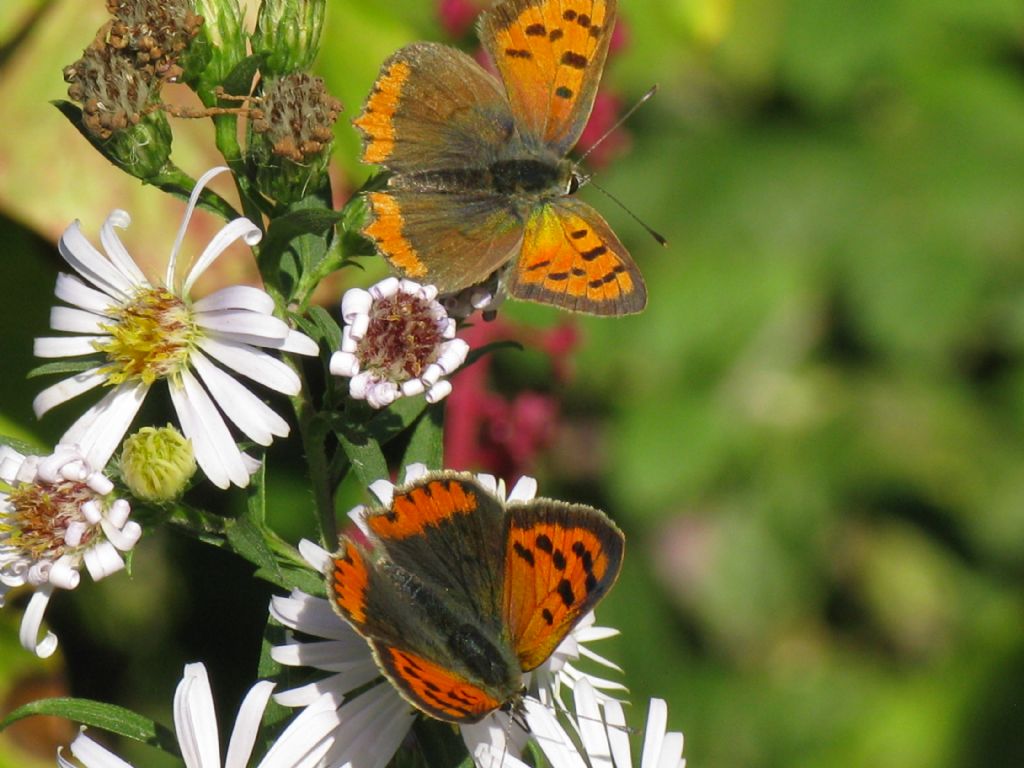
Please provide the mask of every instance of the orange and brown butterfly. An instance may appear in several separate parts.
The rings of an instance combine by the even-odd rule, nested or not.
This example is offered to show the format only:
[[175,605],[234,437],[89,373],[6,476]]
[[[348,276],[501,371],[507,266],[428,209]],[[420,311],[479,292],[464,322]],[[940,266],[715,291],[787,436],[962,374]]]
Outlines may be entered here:
[[420,42],[403,48],[386,60],[355,125],[363,135],[362,162],[384,166],[390,173],[385,189],[366,193],[370,217],[363,231],[401,275],[437,285],[442,292],[454,292],[483,282],[500,268],[502,287],[513,297],[595,315],[623,315],[641,311],[647,303],[644,280],[628,252],[596,209],[573,197],[582,180],[574,164],[566,158],[585,128],[597,92],[615,20],[616,0],[503,0],[481,16],[477,27],[482,44],[496,65],[500,81],[465,54],[449,46]]
[[520,701],[524,691],[523,674],[540,666],[611,587],[619,574],[624,546],[623,534],[603,513],[591,507],[538,498],[522,501],[505,500],[469,473],[431,472],[397,489],[387,507],[368,509],[364,518],[369,544],[343,535],[327,571],[327,591],[335,610],[369,642],[380,670],[412,705],[434,718],[455,723],[474,723],[497,709],[508,709]]

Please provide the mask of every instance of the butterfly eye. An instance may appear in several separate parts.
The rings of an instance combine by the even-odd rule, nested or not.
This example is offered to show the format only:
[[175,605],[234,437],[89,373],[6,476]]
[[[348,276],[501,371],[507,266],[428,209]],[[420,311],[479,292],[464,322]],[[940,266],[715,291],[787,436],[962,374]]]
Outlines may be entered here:
[[569,178],[567,185],[566,194],[571,195],[577,192],[581,185],[581,179],[576,173],[572,173]]

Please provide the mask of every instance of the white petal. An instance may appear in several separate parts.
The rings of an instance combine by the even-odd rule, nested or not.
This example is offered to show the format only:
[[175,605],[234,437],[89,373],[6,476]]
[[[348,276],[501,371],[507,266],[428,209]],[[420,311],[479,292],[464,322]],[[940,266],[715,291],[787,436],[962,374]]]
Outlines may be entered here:
[[[83,733],[80,733],[70,745],[70,752],[87,768],[133,768],[130,764],[115,755]],[[71,763],[61,759],[61,765],[73,768]]]
[[34,340],[33,353],[36,357],[47,358],[57,358],[81,356],[91,354],[97,351],[94,344],[109,340],[110,336],[93,335],[92,336],[54,337],[38,337]]
[[351,377],[358,374],[360,368],[358,359],[351,352],[341,351],[333,353],[330,359],[329,368],[332,375],[343,377]]
[[283,343],[275,347],[281,351],[308,356],[315,356],[319,354],[319,346],[313,339],[298,331],[294,330],[290,330]]
[[665,735],[667,722],[667,706],[663,699],[652,698],[650,702],[641,757],[641,768],[658,768],[662,744]]
[[341,312],[342,318],[345,323],[351,323],[354,318],[358,315],[367,315],[373,303],[373,298],[370,293],[360,288],[348,289],[342,298],[341,305]]
[[248,245],[253,246],[259,243],[262,237],[262,232],[254,223],[242,217],[233,220],[224,225],[208,244],[189,272],[182,287],[181,295],[185,296],[189,294],[194,283],[211,264],[232,244],[242,237]]
[[235,379],[213,364],[201,352],[195,351],[190,359],[216,403],[227,416],[245,435],[258,444],[266,446],[271,444],[274,436],[283,437],[288,436],[290,429],[288,423]]
[[260,681],[249,690],[240,707],[229,743],[224,768],[246,768],[256,740],[262,716],[275,685],[269,681]]
[[682,758],[682,754],[684,746],[684,738],[682,732],[667,732],[661,746],[658,764],[658,768],[681,768],[686,763]]
[[55,384],[41,391],[33,400],[33,409],[36,416],[41,417],[54,407],[102,384],[108,379],[107,374],[99,372],[101,368],[94,368],[74,375]]
[[272,659],[287,666],[299,666],[316,668],[331,672],[348,672],[355,669],[355,665],[366,665],[370,673],[364,680],[352,685],[353,689],[379,676],[379,672],[373,664],[369,645],[360,637],[361,643],[332,640],[314,642],[310,641],[274,647],[271,652]]
[[536,496],[538,488],[538,484],[535,478],[524,475],[516,482],[508,496],[507,502],[527,502],[533,500]]
[[411,379],[403,383],[401,389],[403,395],[407,397],[412,397],[421,394],[425,391],[425,387],[422,381],[418,379]]
[[[430,471],[426,464],[422,462],[415,462],[406,466],[403,482],[407,485],[413,483],[426,476]],[[390,505],[391,501],[391,496],[384,505]]]
[[88,240],[81,232],[79,221],[75,220],[65,231],[58,242],[58,250],[66,261],[89,282],[121,303],[131,296],[137,287],[125,278]]
[[553,766],[560,768],[586,768],[586,764],[576,750],[571,739],[558,722],[551,710],[531,698],[527,698],[524,703],[526,711],[526,719],[537,742]]
[[60,306],[56,306],[51,309],[50,316],[50,325],[53,330],[76,333],[93,334],[100,334],[104,333],[103,325],[108,325],[112,322],[109,318],[76,308]]
[[237,285],[224,288],[194,302],[192,306],[193,311],[198,313],[231,309],[242,309],[268,315],[272,314],[274,307],[274,301],[268,293],[256,287],[241,285]]
[[574,689],[573,694],[577,717],[576,719],[583,747],[588,757],[591,768],[614,768],[609,742],[594,689],[584,679]]
[[240,487],[247,487],[249,480],[249,474],[243,462],[241,454],[220,413],[200,384],[188,370],[181,372],[182,387],[175,386],[172,381],[169,388],[175,410],[179,416],[185,436],[192,440],[197,462],[207,476],[217,487],[226,488],[231,482]]
[[359,314],[354,317],[348,326],[350,338],[358,342],[362,340],[368,330],[369,320],[369,316],[365,314]]
[[330,765],[340,765],[350,761],[356,768],[384,768],[398,750],[415,717],[412,707],[403,700],[390,684],[381,684],[345,703],[339,712],[341,723],[335,730],[335,748],[329,754]]
[[333,696],[325,694],[304,709],[276,740],[260,763],[258,768],[311,768],[316,765],[334,743],[333,731],[341,722]]
[[392,503],[395,487],[391,482],[385,479],[379,479],[371,483],[368,488],[371,493],[377,498],[382,506],[389,507]]
[[47,658],[53,654],[58,644],[58,638],[51,632],[47,631],[42,640],[38,639],[44,614],[52,592],[52,587],[44,586],[34,592],[24,613],[20,627],[19,636],[22,647],[29,651],[35,653],[38,658]]
[[330,562],[330,554],[324,549],[317,544],[307,539],[302,538],[299,543],[298,549],[306,561],[317,571],[323,573]]
[[197,324],[207,332],[237,336],[243,335],[261,339],[266,343],[272,343],[284,340],[289,331],[288,325],[278,318],[245,310],[229,309],[212,312],[196,313],[195,318]]
[[176,689],[173,704],[175,730],[186,768],[220,768],[219,738],[212,694],[205,666],[200,663],[186,664],[183,677]]
[[375,299],[379,300],[393,296],[398,292],[400,283],[399,279],[395,277],[389,277],[370,287],[369,292]]
[[442,380],[433,385],[426,393],[425,398],[428,403],[433,404],[438,402],[448,396],[452,391],[452,384],[447,380]]
[[100,232],[101,243],[112,263],[124,276],[131,283],[137,285],[147,285],[148,281],[143,273],[129,254],[116,232],[115,227],[125,229],[131,224],[131,218],[127,212],[116,208],[107,218]]
[[94,581],[98,581],[125,568],[124,561],[110,542],[104,541],[86,549],[83,559],[90,576]]
[[109,295],[88,286],[77,276],[64,273],[59,273],[57,279],[55,289],[55,296],[60,299],[79,308],[101,315],[106,315],[107,311],[116,306],[116,304]]
[[604,704],[604,714],[609,742],[614,762],[617,768],[633,768],[629,738],[622,706],[617,700],[607,700]]
[[126,382],[118,386],[92,407],[65,432],[59,442],[77,444],[92,467],[103,469],[120,443],[148,393],[149,386],[140,382]]
[[213,358],[228,367],[243,375],[260,383],[269,388],[287,395],[297,395],[301,388],[301,382],[296,373],[283,362],[247,344],[232,342],[207,337],[199,340],[198,346]]

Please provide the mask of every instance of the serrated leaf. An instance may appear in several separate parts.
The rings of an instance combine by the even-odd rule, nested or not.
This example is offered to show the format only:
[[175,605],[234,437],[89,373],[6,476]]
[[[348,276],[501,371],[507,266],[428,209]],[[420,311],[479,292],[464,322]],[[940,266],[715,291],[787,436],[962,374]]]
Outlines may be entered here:
[[242,517],[227,526],[227,539],[231,549],[245,559],[257,566],[259,571],[266,580],[276,584],[282,580],[283,576],[280,572],[280,567],[270,548],[267,544],[262,531],[254,522],[247,517]]
[[364,487],[368,487],[373,481],[389,478],[388,468],[386,460],[377,441],[364,432],[360,435],[351,437],[340,431],[338,437],[342,449],[348,457],[353,471]]
[[98,728],[157,748],[176,756],[180,756],[176,739],[170,730],[151,720],[122,707],[86,699],[70,698],[52,698],[35,701],[17,708],[0,723],[0,731],[20,720],[33,715],[48,715],[62,717],[89,726]]
[[422,463],[431,469],[441,469],[444,465],[444,406],[443,402],[428,408],[416,422],[407,448],[403,460],[403,466],[407,466],[412,463]]
[[26,374],[26,378],[29,379],[47,375],[60,374],[77,374],[98,367],[100,361],[93,359],[87,360],[65,360],[49,362],[35,367]]
[[342,331],[338,324],[327,310],[319,306],[314,305],[310,308],[309,315],[317,330],[318,339],[326,342],[328,349],[335,350],[340,348],[342,337]]

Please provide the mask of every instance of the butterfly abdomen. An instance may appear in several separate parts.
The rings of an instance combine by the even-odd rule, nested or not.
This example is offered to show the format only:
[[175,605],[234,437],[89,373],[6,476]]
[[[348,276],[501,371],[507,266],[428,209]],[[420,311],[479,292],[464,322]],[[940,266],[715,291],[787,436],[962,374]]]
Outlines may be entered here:
[[533,197],[539,197],[550,193],[565,194],[571,177],[571,168],[565,163],[533,158],[500,159],[485,167],[436,169],[403,174],[393,177],[389,185],[395,188],[455,194],[478,193],[490,193],[507,196],[523,195]]

